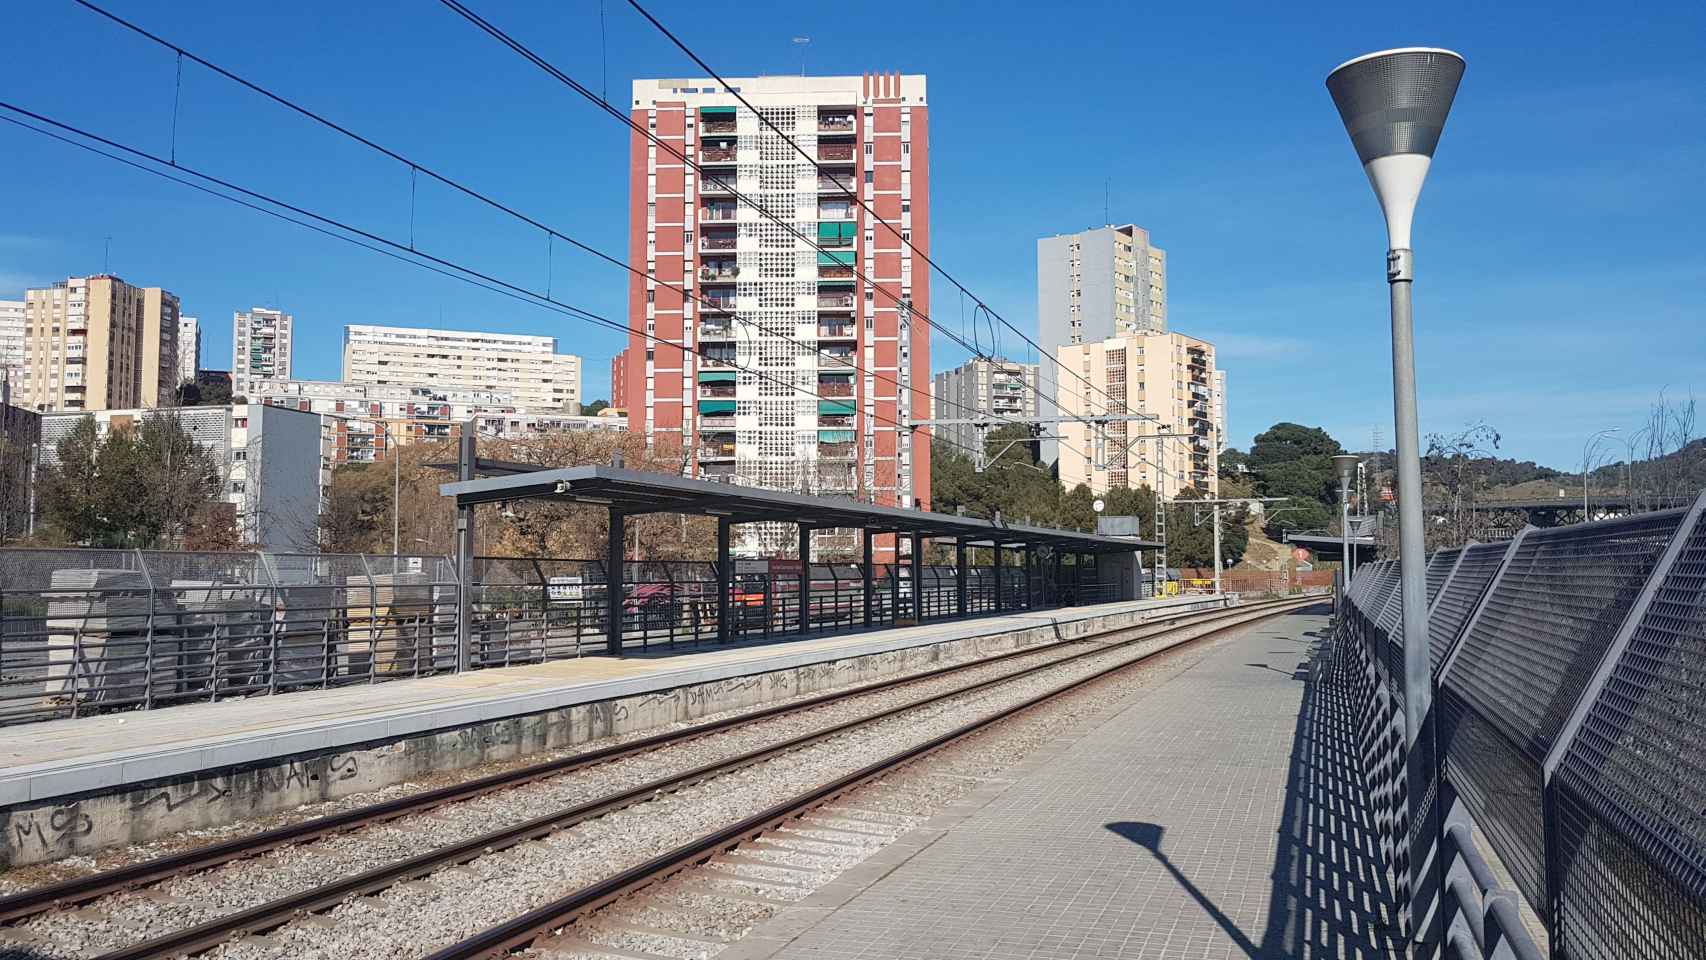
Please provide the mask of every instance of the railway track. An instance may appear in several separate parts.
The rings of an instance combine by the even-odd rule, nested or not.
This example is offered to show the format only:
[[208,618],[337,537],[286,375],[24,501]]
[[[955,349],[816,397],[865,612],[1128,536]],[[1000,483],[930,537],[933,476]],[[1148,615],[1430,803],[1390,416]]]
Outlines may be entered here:
[[[754,729],[776,721],[797,721],[830,708],[850,708],[863,700],[923,687],[925,695],[769,741],[753,748],[633,782],[411,856],[401,857],[102,953],[103,960],[124,960],[191,955],[270,931],[338,905],[563,833],[614,813],[685,792],[867,730],[909,723],[944,725],[933,714],[1019,684],[1053,678],[1046,690],[1002,703],[968,723],[960,723],[745,816],[722,822],[686,843],[674,845],[433,954],[433,958],[496,956],[524,945],[617,898],[762,833],[860,785],[1007,718],[1164,652],[1231,628],[1312,602],[1285,600],[1172,618],[1034,647],[827,694],[611,746],[168,856],[0,899],[0,917],[52,920],[54,911],[269,852],[434,811],[619,761],[640,762],[717,734]],[[1180,631],[1190,635],[1130,659],[1120,656],[1125,649]],[[965,675],[978,678],[930,693],[931,687]],[[995,666],[1038,660],[987,676]]]

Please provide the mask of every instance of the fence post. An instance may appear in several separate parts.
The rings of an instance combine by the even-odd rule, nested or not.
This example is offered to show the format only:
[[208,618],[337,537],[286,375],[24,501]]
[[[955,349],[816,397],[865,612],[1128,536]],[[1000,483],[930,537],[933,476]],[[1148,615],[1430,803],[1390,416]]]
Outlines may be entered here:
[[874,553],[871,539],[872,533],[868,529],[863,531],[862,541],[863,560],[862,573],[863,623],[867,628],[871,627],[873,606],[873,559]]

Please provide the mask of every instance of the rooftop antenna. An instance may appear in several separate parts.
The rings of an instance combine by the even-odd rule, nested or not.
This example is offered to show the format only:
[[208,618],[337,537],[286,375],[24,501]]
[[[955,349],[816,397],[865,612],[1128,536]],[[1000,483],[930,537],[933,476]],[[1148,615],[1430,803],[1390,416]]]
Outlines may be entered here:
[[802,78],[806,75],[806,54],[813,39],[808,36],[794,36],[791,42],[800,48],[800,54],[802,62],[801,73]]
[[109,235],[104,238],[103,274],[110,274],[110,245],[112,237]]
[[1105,177],[1104,190],[1104,224],[1111,225],[1110,203],[1111,177]]

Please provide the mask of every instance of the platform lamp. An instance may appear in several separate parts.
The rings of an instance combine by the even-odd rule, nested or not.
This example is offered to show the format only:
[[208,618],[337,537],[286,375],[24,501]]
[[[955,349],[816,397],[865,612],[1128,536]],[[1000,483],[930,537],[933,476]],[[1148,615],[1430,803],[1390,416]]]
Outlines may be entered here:
[[[1347,61],[1331,72],[1325,81],[1383,211],[1388,231],[1387,278],[1390,288],[1393,373],[1399,514],[1401,591],[1404,644],[1405,739],[1408,761],[1407,785],[1413,816],[1428,789],[1434,773],[1432,738],[1425,733],[1431,698],[1431,669],[1427,637],[1422,505],[1411,305],[1413,262],[1410,233],[1416,203],[1465,68],[1465,60],[1453,51],[1431,48],[1402,48],[1372,53]],[[1413,940],[1437,943],[1437,930],[1421,930],[1424,919],[1431,916],[1436,927],[1439,911],[1429,911],[1424,901],[1430,860],[1436,869],[1438,857],[1413,848],[1410,859],[1410,915]],[[1412,824],[1411,835],[1424,843],[1437,832],[1426,824]]]
[[1351,539],[1349,527],[1349,493],[1352,479],[1359,460],[1357,456],[1348,454],[1334,455],[1332,460],[1340,481],[1341,517],[1341,538],[1343,570],[1342,582],[1344,590],[1348,591],[1353,570]]

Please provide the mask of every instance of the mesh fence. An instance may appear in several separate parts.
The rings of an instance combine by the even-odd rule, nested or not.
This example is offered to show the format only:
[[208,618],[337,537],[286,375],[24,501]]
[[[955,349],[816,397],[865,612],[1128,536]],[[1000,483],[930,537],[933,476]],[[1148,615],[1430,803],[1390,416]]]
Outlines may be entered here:
[[[1705,495],[1693,507],[1566,527],[1524,530],[1516,540],[1437,553],[1427,563],[1430,655],[1435,667],[1434,722],[1438,756],[1417,761],[1431,770],[1424,799],[1450,798],[1439,816],[1469,818],[1495,850],[1517,888],[1547,924],[1556,957],[1706,958],[1706,528],[1699,523]],[[1361,677],[1349,686],[1363,699],[1364,783],[1383,802],[1376,820],[1380,851],[1401,895],[1413,842],[1431,845],[1429,836],[1402,837],[1408,823],[1399,702],[1403,643],[1397,564],[1372,564],[1360,571],[1342,604],[1337,640]],[[1561,759],[1548,781],[1548,756]],[[1483,909],[1497,901],[1484,889]]]
[[1630,637],[1627,646],[1589,710],[1556,773],[1559,941],[1568,956],[1629,959],[1706,957],[1706,525],[1696,522]]

